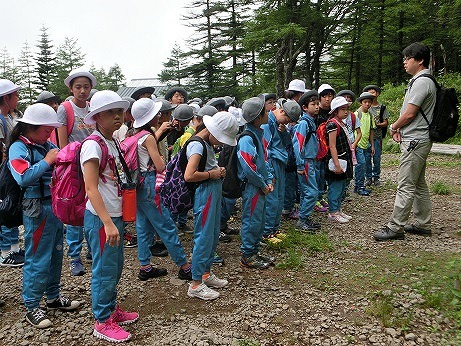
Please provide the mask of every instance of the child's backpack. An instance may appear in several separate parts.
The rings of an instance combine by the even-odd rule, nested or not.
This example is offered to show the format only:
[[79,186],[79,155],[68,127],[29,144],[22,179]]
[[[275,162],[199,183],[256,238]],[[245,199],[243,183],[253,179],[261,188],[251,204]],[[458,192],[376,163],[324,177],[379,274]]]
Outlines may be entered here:
[[173,157],[167,165],[165,173],[165,180],[160,186],[160,194],[163,205],[169,209],[173,213],[178,214],[184,211],[191,209],[193,205],[195,191],[199,183],[189,183],[184,180],[184,173],[188,162],[186,152],[188,144],[193,141],[197,141],[201,143],[203,147],[203,153],[198,168],[199,171],[204,171],[207,159],[207,151],[205,143],[199,136],[192,136],[184,145],[182,149]]
[[[336,121],[328,120],[325,122],[320,124],[316,131],[317,133],[319,143],[318,152],[316,158],[319,161],[325,158],[328,153],[329,149],[328,138],[327,140],[328,133],[327,135],[326,129],[327,123],[332,122],[336,124],[338,135],[340,131],[340,126]],[[356,118],[352,117],[353,123],[353,127],[355,127],[355,119]]]
[[124,159],[127,165],[128,170],[131,174],[132,182],[139,186],[141,185],[144,179],[140,173],[139,159],[138,150],[138,142],[140,138],[149,133],[148,131],[143,130],[131,136],[124,139],[120,144],[121,151]]
[[[0,166],[0,224],[10,228],[19,226],[23,224],[22,209],[22,203],[24,191],[18,184],[14,178],[8,166],[8,156]],[[27,144],[26,146],[32,161],[33,163],[33,152]]]
[[[75,119],[74,110],[70,101],[63,101],[62,104],[65,110],[67,122],[67,136],[69,136],[72,132],[75,121]],[[55,130],[51,133],[50,138],[49,140],[53,143],[59,147],[59,142],[57,134],[57,128],[55,128]]]
[[66,224],[76,226],[83,226],[83,220],[87,199],[82,171],[80,165],[80,154],[83,143],[88,140],[94,140],[100,145],[102,152],[102,156],[99,167],[99,174],[101,175],[110,159],[107,145],[101,137],[96,135],[91,135],[82,142],[74,142],[70,143],[61,149],[58,154],[52,176],[50,185],[52,201],[52,209],[57,218]]
[[[223,149],[220,153],[218,165],[222,167],[226,167],[226,175],[222,182],[222,193],[223,197],[235,199],[241,197],[246,184],[246,181],[239,180],[238,173],[238,159],[237,154],[238,150],[237,146],[232,146],[224,145]],[[256,148],[258,147],[258,142],[256,138],[252,132],[245,130],[238,137],[237,142],[244,136],[249,136],[251,137]]]
[[410,82],[409,87],[410,89],[417,78],[424,77],[430,78],[435,83],[437,91],[436,94],[436,102],[432,120],[430,124],[422,109],[420,107],[419,111],[429,126],[429,135],[431,140],[437,142],[443,142],[455,135],[458,125],[459,118],[458,105],[458,101],[455,88],[444,88],[439,85],[433,75],[429,74],[421,74]]

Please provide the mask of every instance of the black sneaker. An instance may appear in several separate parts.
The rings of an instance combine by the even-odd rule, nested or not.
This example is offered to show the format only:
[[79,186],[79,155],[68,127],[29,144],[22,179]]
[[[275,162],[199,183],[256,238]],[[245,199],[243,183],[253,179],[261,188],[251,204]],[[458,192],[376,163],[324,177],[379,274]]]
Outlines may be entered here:
[[182,280],[192,281],[192,277],[191,266],[187,272],[181,268],[179,270],[178,274],[178,278]]
[[241,266],[254,269],[265,269],[269,268],[270,264],[269,263],[264,261],[260,256],[256,255],[253,255],[249,257],[241,257]]
[[420,228],[413,224],[409,225],[404,226],[404,231],[407,233],[409,233],[424,236],[431,236],[432,233],[430,229],[424,229]]
[[148,271],[144,269],[140,269],[138,275],[138,277],[141,281],[145,281],[152,278],[155,278],[167,275],[167,269],[163,268],[150,267],[150,270]]
[[389,228],[390,227],[385,226],[384,228],[380,230],[375,232],[373,236],[376,241],[399,240],[404,240],[405,236],[404,232],[396,232]]
[[192,228],[186,224],[177,224],[178,231],[181,233],[191,234],[195,232],[194,231],[193,228]]
[[134,234],[129,233],[131,232],[125,231],[124,236],[124,247],[126,248],[130,248],[137,247],[138,243],[137,240],[137,236]]
[[232,238],[230,236],[223,232],[220,232],[219,239],[220,242],[227,243],[231,242]]
[[222,232],[228,235],[236,235],[240,234],[240,230],[239,229],[231,228],[227,226],[226,227],[220,230]]
[[22,267],[24,264],[24,257],[22,256],[17,252],[13,252],[11,251],[8,255],[8,256],[4,258],[2,257],[1,259],[0,266],[9,267]]
[[17,252],[20,256],[25,257],[25,250],[20,248],[18,252]]
[[270,263],[268,264],[270,265],[275,265],[276,257],[265,254],[257,254],[258,258],[264,262]]
[[58,298],[51,302],[47,302],[46,306],[48,310],[53,310],[57,309],[65,311],[72,311],[76,309],[80,306],[80,302],[78,301],[72,301],[66,297],[60,296]]
[[154,242],[154,243],[150,248],[150,249],[152,256],[159,257],[164,257],[168,256],[168,251],[166,247],[163,242]]
[[45,311],[39,307],[37,307],[27,313],[25,318],[27,322],[28,322],[33,326],[37,328],[42,329],[50,327],[52,324],[50,320],[48,319]]

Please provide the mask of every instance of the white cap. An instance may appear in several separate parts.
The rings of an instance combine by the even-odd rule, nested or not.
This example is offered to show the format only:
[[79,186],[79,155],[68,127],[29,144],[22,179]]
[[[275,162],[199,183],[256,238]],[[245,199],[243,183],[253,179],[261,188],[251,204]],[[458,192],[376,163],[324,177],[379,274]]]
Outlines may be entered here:
[[351,105],[351,102],[349,102],[342,96],[338,96],[334,98],[331,103],[331,109],[329,113],[330,114],[332,114],[336,109],[345,105]]
[[25,111],[22,118],[16,119],[17,121],[33,125],[39,125],[57,127],[61,127],[63,124],[59,122],[57,118],[57,114],[52,107],[46,104],[42,103],[38,103],[28,106]]
[[141,98],[133,103],[131,110],[132,115],[134,119],[133,126],[135,128],[139,128],[149,123],[159,112],[162,106],[162,101],[155,102],[149,98]]
[[303,81],[299,79],[295,79],[290,82],[287,90],[292,91],[300,92],[304,93],[306,90],[304,81]]
[[336,93],[335,89],[328,84],[323,84],[319,87],[318,91],[319,95],[324,91],[327,90],[331,90],[335,95]]
[[80,77],[85,77],[91,80],[92,88],[96,87],[97,81],[93,74],[81,68],[77,68],[69,73],[68,77],[64,80],[65,85],[70,88],[70,82],[74,79]]
[[21,89],[21,87],[15,84],[11,81],[7,79],[0,79],[0,97],[3,96],[10,94]]
[[85,116],[84,121],[85,124],[91,125],[95,123],[93,116],[100,112],[112,109],[122,108],[124,112],[129,108],[130,102],[122,99],[116,92],[109,90],[103,90],[95,93],[93,97],[90,104],[90,112]]
[[239,126],[237,121],[234,116],[230,112],[222,111],[217,113],[213,116],[204,115],[203,120],[204,123],[209,132],[220,142],[232,146],[236,146],[237,142],[236,138],[239,130]]

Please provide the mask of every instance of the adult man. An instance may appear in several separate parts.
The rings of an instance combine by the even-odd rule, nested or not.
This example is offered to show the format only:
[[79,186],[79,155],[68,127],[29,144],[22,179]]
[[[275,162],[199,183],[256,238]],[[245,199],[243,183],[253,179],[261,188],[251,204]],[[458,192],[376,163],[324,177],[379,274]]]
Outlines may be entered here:
[[[404,232],[429,236],[431,232],[431,208],[429,191],[425,179],[426,161],[432,146],[427,124],[418,110],[422,109],[427,116],[429,123],[432,119],[436,100],[436,86],[430,78],[424,77],[417,78],[422,74],[429,72],[430,49],[421,43],[412,43],[403,50],[403,62],[406,72],[413,76],[409,83],[399,117],[396,122],[390,125],[390,132],[396,142],[400,143],[401,154],[398,178],[398,186],[392,215],[387,225],[382,229],[374,233],[374,238],[379,241],[397,239],[404,239]],[[414,220],[412,224],[406,225],[413,207]]]

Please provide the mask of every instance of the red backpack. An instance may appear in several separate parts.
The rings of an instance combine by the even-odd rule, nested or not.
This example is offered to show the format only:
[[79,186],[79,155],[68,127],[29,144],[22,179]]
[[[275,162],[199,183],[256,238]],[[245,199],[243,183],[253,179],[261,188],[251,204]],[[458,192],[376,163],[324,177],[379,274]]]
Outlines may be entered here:
[[141,185],[144,179],[140,174],[139,158],[138,153],[138,142],[140,138],[149,133],[147,130],[143,130],[135,134],[124,139],[120,144],[122,154],[132,178],[132,181],[136,183],[137,186]]
[[52,176],[50,185],[52,201],[52,209],[57,218],[64,223],[75,226],[83,226],[83,220],[87,199],[83,177],[80,165],[80,154],[83,143],[88,140],[94,140],[100,145],[102,152],[102,156],[99,167],[99,171],[100,177],[111,158],[114,162],[114,158],[109,156],[108,148],[104,140],[100,137],[96,135],[91,135],[82,142],[74,142],[70,143],[61,149],[58,154]]
[[[335,121],[333,121],[330,119],[325,122],[321,123],[316,130],[319,143],[318,152],[316,158],[316,160],[321,160],[326,157],[327,154],[329,150],[329,147],[327,137],[326,126],[328,122],[332,122],[336,124],[338,133],[339,134],[340,129],[340,125]],[[352,130],[355,131],[356,117],[356,115],[352,112],[351,111]]]

